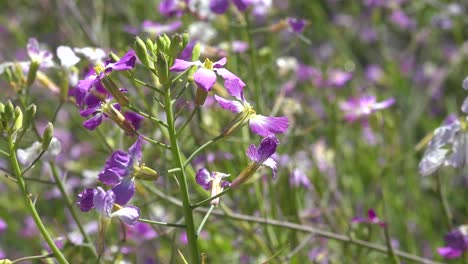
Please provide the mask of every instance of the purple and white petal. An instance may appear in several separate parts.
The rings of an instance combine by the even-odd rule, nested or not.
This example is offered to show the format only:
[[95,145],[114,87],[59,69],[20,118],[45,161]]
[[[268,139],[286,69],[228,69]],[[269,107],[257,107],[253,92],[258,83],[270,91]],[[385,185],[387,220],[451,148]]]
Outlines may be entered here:
[[196,84],[201,88],[208,92],[210,91],[216,82],[216,75],[214,71],[203,68],[199,68],[195,73],[193,77]]
[[236,78],[230,79],[225,78],[225,76],[221,75],[220,72],[224,72],[224,69],[220,69],[216,71],[219,74],[225,79],[224,85],[230,95],[241,101],[245,101],[245,99],[243,93],[243,89],[245,85],[237,76],[233,75]]
[[113,187],[112,190],[115,194],[115,203],[119,204],[120,205],[126,205],[128,202],[133,196],[135,192],[135,183],[133,178],[127,177],[129,178],[124,178],[121,183]]
[[206,168],[202,168],[198,170],[196,174],[196,182],[202,187],[206,190],[210,190],[211,188],[212,183],[213,179],[210,174],[209,172]]
[[450,150],[442,148],[439,148],[428,151],[426,151],[422,159],[419,164],[419,173],[423,176],[427,176],[431,174],[436,171],[439,167],[443,165]]
[[253,161],[257,163],[258,163],[259,159],[257,147],[253,144],[251,144],[248,148],[246,152],[247,156]]
[[447,259],[454,259],[460,257],[463,252],[462,250],[456,249],[449,247],[441,247],[437,249],[438,254]]
[[201,65],[201,63],[200,61],[190,62],[192,61],[187,61],[179,59],[175,59],[174,65],[170,68],[170,71],[177,71],[175,72],[183,71],[187,70],[190,67],[196,65]]
[[243,111],[244,110],[244,106],[241,102],[237,101],[231,101],[223,98],[219,96],[215,95],[214,97],[215,99],[222,108],[230,111],[235,113],[239,113]]
[[387,108],[391,106],[396,102],[394,98],[390,98],[388,99],[378,103],[373,104],[372,109],[376,110],[383,109]]
[[112,213],[110,217],[118,217],[120,220],[129,225],[134,225],[138,222],[140,215],[140,209],[134,206],[127,206]]
[[97,187],[93,197],[93,203],[96,210],[101,214],[107,217],[109,217],[113,208],[115,200],[115,195],[112,190],[108,190],[106,193],[101,187]]
[[271,158],[269,158],[265,160],[262,164],[263,165],[271,168],[273,172],[273,178],[276,178],[277,174],[277,165],[276,161]]
[[257,153],[257,162],[262,164],[276,152],[276,149],[279,143],[279,140],[274,136],[269,136],[264,138],[263,138],[258,148]]
[[280,133],[286,132],[289,126],[289,122],[287,117],[269,117],[261,115],[255,115],[249,120],[249,124],[252,131],[257,134],[264,137]]
[[218,69],[224,66],[227,62],[227,61],[226,57],[224,57],[219,60],[213,63],[213,67],[214,69]]

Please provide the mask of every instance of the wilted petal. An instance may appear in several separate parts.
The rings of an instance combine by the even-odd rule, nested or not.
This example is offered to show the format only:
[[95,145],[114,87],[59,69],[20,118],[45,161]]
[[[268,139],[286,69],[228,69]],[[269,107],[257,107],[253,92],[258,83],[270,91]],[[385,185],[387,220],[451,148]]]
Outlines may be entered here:
[[264,137],[275,134],[280,133],[285,133],[288,128],[289,122],[287,117],[269,117],[261,115],[256,115],[249,120],[249,124],[252,131],[257,134]]
[[98,113],[93,117],[88,120],[84,121],[83,124],[84,127],[89,130],[93,130],[102,123],[103,115],[102,113]]
[[449,151],[446,149],[439,148],[430,151],[426,151],[420,163],[419,164],[419,173],[423,176],[427,176],[431,174],[437,170],[444,162]]
[[69,68],[73,66],[79,62],[80,60],[81,59],[77,56],[76,55],[70,47],[66,46],[59,46],[57,49],[57,56],[59,59],[61,63],[61,65],[67,68]]
[[212,182],[212,180],[213,180],[209,172],[206,168],[202,168],[198,170],[196,174],[196,182],[202,187],[206,190],[210,190]]
[[198,65],[202,64],[198,61],[193,62],[189,61],[187,61],[179,59],[175,59],[174,65],[170,68],[170,71],[176,71],[176,72],[180,71],[184,71],[190,67],[194,65]]
[[242,103],[237,101],[231,101],[215,95],[215,99],[222,108],[230,111],[235,113],[239,113],[243,111],[244,109],[244,107]]
[[78,195],[78,199],[77,204],[82,212],[87,212],[94,208],[93,198],[94,196],[95,190],[90,188],[88,188],[84,190],[79,194]]
[[133,196],[135,192],[135,183],[133,178],[128,177],[123,179],[121,183],[113,187],[112,190],[115,194],[115,202],[120,205],[124,205],[128,203],[128,202]]
[[139,219],[140,215],[140,209],[134,206],[128,206],[116,211],[111,214],[111,217],[117,217],[124,222],[129,225],[135,225]]
[[113,208],[115,200],[115,195],[112,190],[108,190],[106,193],[101,187],[97,187],[93,197],[93,202],[94,206],[99,213],[107,217],[109,217]]
[[216,82],[216,75],[214,71],[203,68],[199,68],[195,73],[193,77],[196,84],[201,88],[208,92],[210,91]]

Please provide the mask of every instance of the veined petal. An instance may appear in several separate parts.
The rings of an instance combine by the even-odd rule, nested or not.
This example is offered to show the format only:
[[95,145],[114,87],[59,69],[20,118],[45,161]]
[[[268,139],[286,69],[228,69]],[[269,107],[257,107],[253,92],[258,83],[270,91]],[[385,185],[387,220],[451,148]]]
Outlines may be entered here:
[[[142,140],[141,136],[139,136],[135,143],[129,148],[129,153],[134,164],[136,161],[138,163],[142,156],[141,143],[142,145]],[[133,164],[128,164],[131,165]]]
[[219,96],[215,95],[215,99],[222,108],[230,111],[235,113],[239,113],[243,111],[244,109],[244,107],[242,103],[238,101],[231,101],[223,98]]
[[121,183],[113,187],[112,190],[115,194],[115,202],[120,205],[124,205],[128,203],[128,202],[133,196],[135,192],[135,183],[133,178],[129,177],[123,179]]
[[258,163],[258,159],[259,160],[257,147],[253,144],[251,144],[247,150],[246,153],[249,158],[253,161]]
[[277,165],[276,161],[271,158],[268,158],[268,159],[264,161],[262,165],[266,166],[271,168],[273,172],[273,178],[276,178],[277,174]]
[[135,51],[131,48],[120,60],[115,63],[111,63],[106,66],[106,72],[110,69],[118,71],[130,70],[134,68],[135,67],[136,59]]
[[203,68],[199,68],[195,73],[193,77],[196,84],[201,88],[208,92],[210,91],[216,82],[216,75],[214,71]]
[[200,168],[196,174],[196,182],[202,187],[206,190],[210,190],[211,186],[213,180],[209,172],[206,168]]
[[83,126],[87,129],[89,130],[93,130],[102,123],[103,115],[102,113],[98,113],[93,117],[83,122]]
[[82,104],[82,102],[85,96],[89,91],[95,82],[97,77],[95,75],[91,75],[91,76],[79,81],[74,90],[74,95],[76,99],[77,104],[81,106]]
[[222,75],[220,74],[220,70],[224,70],[222,69],[220,69],[217,71],[225,80],[224,84],[229,94],[239,100],[244,101],[245,101],[243,93],[243,89],[245,86],[245,84],[237,77],[233,79],[227,79]]
[[97,211],[101,214],[107,217],[109,217],[115,201],[115,195],[112,190],[108,190],[106,193],[101,187],[97,187],[97,188],[94,194],[93,201],[94,206]]
[[121,182],[122,177],[121,176],[122,173],[118,171],[122,169],[116,168],[109,168],[100,172],[98,176],[99,180],[100,181],[105,184],[113,186]]
[[111,217],[117,217],[124,222],[129,225],[135,225],[139,219],[140,215],[140,209],[134,206],[128,206],[116,211],[111,214]]
[[201,62],[197,61],[194,62],[182,60],[180,59],[175,59],[174,65],[170,68],[170,71],[184,71],[190,67],[194,65],[201,65]]
[[79,194],[78,195],[78,199],[77,204],[82,212],[87,212],[94,208],[93,198],[96,191],[96,190],[89,188],[88,188],[84,190]]
[[284,133],[288,129],[289,123],[287,117],[269,117],[261,115],[255,115],[249,120],[249,124],[252,131],[257,134],[264,137],[275,134],[280,133]]
[[227,61],[226,57],[224,57],[219,60],[213,63],[213,68],[217,69],[222,67],[223,66],[227,63]]
[[439,167],[443,165],[444,162],[449,151],[446,149],[440,148],[432,150],[428,151],[427,150],[423,157],[420,163],[419,164],[419,173],[423,176],[427,176],[431,174],[436,171]]

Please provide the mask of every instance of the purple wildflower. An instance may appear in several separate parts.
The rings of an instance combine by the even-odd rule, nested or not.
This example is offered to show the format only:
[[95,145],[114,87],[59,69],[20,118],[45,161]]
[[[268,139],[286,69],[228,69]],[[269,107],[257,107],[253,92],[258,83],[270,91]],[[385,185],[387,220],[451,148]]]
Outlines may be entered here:
[[53,54],[49,51],[40,49],[39,44],[36,38],[31,38],[28,40],[27,49],[27,53],[31,60],[39,64],[41,67],[46,68],[52,67],[54,64],[52,58],[53,60]]
[[400,10],[395,10],[391,15],[390,19],[392,23],[393,23],[398,26],[403,30],[410,29],[414,28],[416,25],[415,21],[410,18],[404,11]]
[[228,10],[229,6],[229,2],[232,2],[236,7],[239,11],[244,11],[251,5],[253,1],[251,0],[210,0],[210,8],[213,13],[219,14],[223,14]]
[[352,73],[336,69],[330,69],[328,72],[328,85],[332,86],[333,87],[342,87],[352,79]]
[[103,79],[106,75],[113,71],[124,71],[134,69],[136,61],[136,56],[134,50],[129,50],[120,60],[114,63],[109,61],[107,61],[106,65],[103,69],[99,69],[99,72],[91,73],[93,74],[88,74],[86,78],[82,80],[80,80],[75,88],[75,94],[76,100],[79,105],[82,105],[85,95],[89,92],[92,87],[97,85],[101,83],[101,79]]
[[[258,115],[250,104],[244,99],[243,89],[244,85],[237,80],[226,80],[225,86],[229,94],[237,99],[232,101],[231,101],[215,95],[216,100],[222,108],[238,114],[243,117],[241,118],[244,125],[247,120],[252,131],[257,134],[264,137],[280,133],[284,133],[288,128],[289,122],[287,117],[274,117]],[[232,127],[224,133],[228,134],[232,131]]]
[[113,186],[112,190],[117,195],[116,201],[118,204],[125,205],[133,196],[135,192],[135,186],[134,179],[140,170],[140,161],[142,156],[141,145],[141,137],[138,137],[137,141],[131,146],[127,152],[120,150],[113,152],[110,158],[106,162],[104,169],[99,173],[98,177],[101,182],[107,185]]
[[[211,197],[215,196],[223,191],[223,189],[230,186],[230,183],[221,179],[231,176],[228,174],[217,172],[210,172],[205,168],[200,168],[196,174],[196,181],[200,186],[206,190],[211,190]],[[214,199],[211,202],[212,205],[219,205],[219,198]]]
[[293,32],[298,33],[302,33],[306,25],[306,20],[302,19],[294,18],[288,18],[287,20],[290,28]]
[[464,252],[468,251],[468,226],[464,225],[466,226],[461,226],[457,228],[446,234],[444,238],[445,242],[445,247],[441,247],[436,250],[442,256],[447,259],[454,259],[460,257]]
[[[86,212],[90,210],[91,208],[95,208],[101,215],[107,218],[117,217],[121,220],[127,224],[132,225],[136,224],[139,218],[140,211],[137,207],[131,206],[123,207],[116,201],[120,199],[118,194],[111,189],[106,192],[100,187],[95,188],[97,189],[85,189],[81,194],[80,192],[78,203],[81,209]],[[117,209],[116,211],[112,211],[115,206]]]
[[257,148],[254,144],[250,145],[247,151],[247,155],[253,162],[257,164],[262,165],[269,167],[273,170],[273,177],[276,177],[277,171],[276,161],[270,157],[276,152],[277,145],[279,144],[279,140],[274,136],[270,135],[262,139],[261,143]]
[[182,15],[184,10],[187,6],[189,0],[162,0],[159,4],[158,8],[160,13],[164,16],[167,17],[171,17],[176,16],[178,17]]
[[215,62],[212,62],[207,58],[203,64],[201,61],[196,61],[192,62],[179,59],[176,59],[174,65],[169,69],[172,71],[184,71],[192,66],[197,66],[198,68],[193,77],[196,84],[207,92],[209,92],[212,88],[216,82],[216,74],[220,75],[225,81],[225,86],[227,81],[231,80],[237,80],[243,88],[246,84],[238,77],[223,67],[226,64],[227,60],[225,57]]
[[152,35],[160,35],[166,33],[174,32],[182,26],[182,22],[180,21],[176,21],[166,24],[162,24],[153,22],[149,20],[145,20],[141,25],[141,27],[142,31],[148,33]]
[[353,122],[357,120],[364,119],[376,111],[387,108],[391,106],[395,103],[395,99],[391,98],[381,102],[376,102],[376,96],[362,96],[355,98],[356,97],[351,98],[347,101],[340,104],[340,108],[345,112],[345,120],[350,121],[348,122]]
[[353,223],[361,223],[372,224],[376,224],[383,228],[386,227],[386,223],[383,221],[379,219],[377,215],[373,209],[369,209],[367,214],[368,214],[367,218],[359,217],[355,217],[350,221]]

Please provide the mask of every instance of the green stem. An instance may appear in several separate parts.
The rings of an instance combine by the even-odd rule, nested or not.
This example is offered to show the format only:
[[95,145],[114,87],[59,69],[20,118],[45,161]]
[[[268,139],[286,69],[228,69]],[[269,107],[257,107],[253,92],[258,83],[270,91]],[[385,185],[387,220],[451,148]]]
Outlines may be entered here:
[[218,136],[208,141],[204,144],[201,146],[190,155],[184,163],[183,166],[183,168],[187,167],[193,158],[194,158],[204,149],[210,145],[214,143],[224,137],[221,135]]
[[199,236],[203,228],[209,217],[209,216],[214,208],[216,206],[212,205],[211,205],[208,211],[201,222],[198,228],[196,233],[197,237]]
[[137,221],[150,224],[165,226],[181,228],[185,228],[187,227],[183,224],[170,223],[164,222],[155,221],[146,219],[141,219],[141,218]]
[[0,154],[4,155],[5,157],[9,157],[9,154],[6,152],[2,150],[0,150]]
[[199,106],[196,106],[193,110],[188,118],[180,128],[177,132],[177,134],[178,136],[191,121],[199,109]]
[[155,122],[167,128],[169,126],[166,123],[161,120],[156,118],[151,115],[144,112],[143,112],[135,107],[131,105],[128,105],[127,107],[134,112],[138,114]]
[[214,196],[208,198],[195,204],[190,207],[193,209],[194,209],[198,207],[215,199],[223,195],[232,189],[228,188]]
[[453,228],[452,223],[452,221],[453,217],[447,200],[446,197],[442,184],[442,180],[440,175],[437,171],[436,174],[436,184],[438,196],[443,208],[445,218],[447,223],[446,223],[449,230]]
[[49,253],[51,254],[40,255],[24,257],[16,259],[11,262],[12,264],[14,263],[18,263],[23,261],[32,260],[37,260],[42,259],[51,258],[55,255],[53,253]]
[[53,240],[42,222],[41,218],[36,210],[33,202],[28,191],[17,159],[15,146],[12,134],[8,138],[9,147],[10,155],[10,163],[14,173],[16,177],[23,196],[25,200],[26,206],[29,211],[35,222],[37,227],[51,249],[55,257],[59,263],[64,264],[68,262],[55,244]]
[[185,217],[186,230],[191,259],[192,263],[199,264],[200,260],[197,242],[197,237],[195,231],[192,208],[190,206],[190,201],[184,164],[183,164],[177,140],[172,103],[170,95],[170,91],[169,87],[166,87],[165,98],[165,109],[168,126],[168,130],[171,144],[171,150],[173,158],[181,170],[178,174],[178,179],[182,196],[184,219]]
[[167,145],[158,141],[154,140],[143,135],[139,134],[144,140],[157,146],[160,146],[167,149],[170,149],[170,146]]
[[[52,174],[56,184],[60,191],[62,197],[65,201],[65,203],[73,218],[80,232],[83,237],[85,242],[91,245],[93,241],[90,238],[79,220],[79,218],[73,205],[71,200],[66,191],[65,186],[61,178],[58,173],[57,167],[53,161],[49,162],[51,168]],[[94,247],[92,245],[91,247],[93,254],[97,257],[98,257],[97,253]]]

